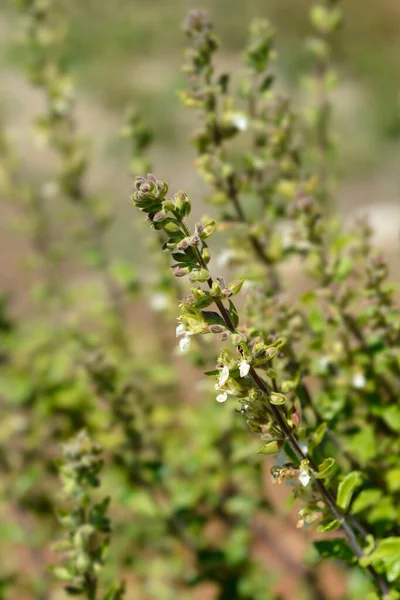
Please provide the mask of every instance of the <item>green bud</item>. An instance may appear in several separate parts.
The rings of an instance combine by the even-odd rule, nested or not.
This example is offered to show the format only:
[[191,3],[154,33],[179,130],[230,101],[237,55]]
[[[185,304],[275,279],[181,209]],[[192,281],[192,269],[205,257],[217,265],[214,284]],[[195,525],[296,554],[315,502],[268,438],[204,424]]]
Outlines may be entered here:
[[220,282],[214,281],[212,285],[211,291],[211,295],[214,297],[216,297],[220,296],[221,292],[221,287],[219,283]]
[[160,211],[156,213],[153,218],[153,222],[161,222],[166,218],[166,214],[164,211]]
[[273,392],[270,397],[270,402],[275,405],[282,405],[285,403],[286,399],[286,397],[282,394],[274,392]]
[[206,246],[204,246],[201,252],[201,254],[203,261],[207,264],[210,262],[211,258],[211,254],[209,248]]
[[174,210],[175,206],[174,202],[169,197],[162,202],[162,206],[165,212],[171,212]]
[[190,273],[190,269],[189,267],[185,267],[173,266],[171,268],[174,276],[178,277],[182,277],[187,275]]
[[213,232],[216,226],[216,224],[214,220],[204,227],[203,231],[200,236],[201,239],[203,240],[209,237]]
[[176,221],[171,219],[163,226],[163,229],[168,233],[174,233],[180,231],[180,226]]
[[86,553],[83,552],[79,553],[76,559],[76,568],[79,573],[82,574],[89,570],[91,563],[90,557],[86,554]]
[[210,278],[210,274],[208,270],[204,268],[200,268],[202,269],[194,269],[191,273],[189,279],[193,282],[197,281],[200,282],[206,282]]
[[70,581],[74,578],[73,577],[72,573],[66,567],[59,566],[55,567],[52,567],[51,570],[54,576],[58,579],[59,579],[63,581]]
[[242,343],[245,342],[246,342],[246,337],[244,334],[237,332],[231,335],[231,340],[233,344],[233,345],[237,346]]
[[184,191],[178,191],[174,196],[175,203],[175,207],[179,210],[181,210],[185,204],[185,203],[189,203],[189,199],[187,195]]

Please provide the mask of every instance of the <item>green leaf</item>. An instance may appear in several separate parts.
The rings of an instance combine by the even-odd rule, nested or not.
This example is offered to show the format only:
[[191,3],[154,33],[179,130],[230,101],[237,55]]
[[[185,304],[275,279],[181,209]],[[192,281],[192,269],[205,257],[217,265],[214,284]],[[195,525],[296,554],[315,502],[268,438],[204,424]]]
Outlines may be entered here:
[[351,561],[354,557],[354,556],[346,541],[342,538],[335,538],[331,540],[325,540],[314,542],[314,546],[319,554],[322,558],[333,558],[347,561]]
[[400,490],[400,468],[394,468],[396,469],[392,469],[386,473],[386,479],[388,487],[391,492],[395,492]]
[[231,300],[229,300],[229,315],[235,329],[236,329],[239,323],[239,316],[235,306]]
[[325,521],[320,525],[317,528],[319,532],[331,532],[337,530],[340,526],[340,522],[337,520],[332,520],[327,522]]
[[383,566],[389,581],[391,582],[396,580],[400,575],[400,537],[388,537],[380,542],[378,547],[367,557],[365,557],[360,560],[360,564],[364,566],[371,564],[376,567]]
[[353,503],[351,510],[352,514],[356,514],[374,505],[381,498],[382,494],[381,490],[375,489],[368,489],[366,490],[362,490]]
[[400,407],[393,405],[389,407],[386,407],[382,410],[381,415],[386,424],[396,433],[400,433]]
[[357,471],[354,471],[345,476],[345,477],[340,483],[338,488],[337,499],[337,503],[340,508],[344,510],[347,510],[350,504],[354,490],[359,486],[360,486],[363,480],[361,473]]
[[264,445],[258,450],[257,454],[261,454],[270,455],[275,454],[279,452],[281,447],[281,443],[277,440],[273,440],[268,442]]
[[347,444],[351,452],[357,456],[364,467],[376,454],[377,448],[375,432],[372,426],[365,424],[360,431],[354,434],[347,440]]
[[204,375],[209,376],[214,376],[219,374],[219,370],[217,369],[215,369],[211,371],[204,372]]
[[65,567],[61,566],[50,566],[49,569],[56,578],[61,580],[64,581],[70,581],[73,579],[73,575],[69,569]]
[[333,458],[327,458],[319,465],[318,469],[318,473],[314,474],[317,479],[322,479],[328,476],[331,472],[335,464],[335,459]]
[[205,322],[209,325],[217,324],[225,327],[225,323],[221,316],[217,313],[212,311],[201,311],[201,314]]
[[321,443],[325,435],[327,426],[327,423],[323,422],[315,429],[311,436],[310,441],[310,445],[313,447],[318,447]]

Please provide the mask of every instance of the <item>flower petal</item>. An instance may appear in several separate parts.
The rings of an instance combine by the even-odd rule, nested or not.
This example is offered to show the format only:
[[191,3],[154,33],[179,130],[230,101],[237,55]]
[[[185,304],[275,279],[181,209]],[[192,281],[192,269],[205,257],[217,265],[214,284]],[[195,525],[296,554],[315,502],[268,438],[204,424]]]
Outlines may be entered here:
[[247,361],[243,360],[244,361],[241,361],[239,365],[240,377],[246,377],[248,374],[250,370],[250,365]]
[[222,403],[226,401],[228,396],[229,395],[225,392],[224,392],[220,394],[216,397],[217,402]]
[[183,352],[189,348],[191,341],[188,335],[185,335],[184,338],[183,336],[179,342],[179,347],[181,351],[182,352]]
[[185,334],[185,327],[181,322],[176,328],[176,337],[180,337],[180,336]]
[[300,482],[304,487],[307,486],[311,478],[308,472],[304,470],[301,470],[299,474],[298,478]]
[[226,366],[224,366],[220,374],[218,382],[218,386],[221,387],[226,383],[229,378],[229,368]]

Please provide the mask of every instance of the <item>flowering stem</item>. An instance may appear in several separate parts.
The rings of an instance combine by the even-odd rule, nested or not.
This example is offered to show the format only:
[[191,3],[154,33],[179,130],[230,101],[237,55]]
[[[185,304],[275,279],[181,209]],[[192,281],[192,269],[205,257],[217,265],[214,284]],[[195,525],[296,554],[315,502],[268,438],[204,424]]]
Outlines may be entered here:
[[[337,505],[333,496],[320,479],[314,477],[314,481],[318,490],[335,519],[339,522],[344,533],[348,541],[350,547],[357,558],[363,557],[364,553],[362,548],[358,542],[353,530],[347,521],[345,516]],[[292,450],[300,462],[307,459],[313,471],[317,472],[318,468],[311,458],[306,457],[292,433],[279,407],[271,403],[272,415],[284,434],[287,441]],[[249,374],[259,391],[268,398],[272,395],[264,380],[260,377],[251,365]],[[223,304],[222,300],[215,298],[214,301],[228,329],[232,332],[236,331],[228,312]],[[367,569],[375,580],[384,596],[390,592],[385,581],[376,571],[373,567],[369,566]],[[182,221],[182,228],[186,235],[190,236],[190,231]],[[204,261],[196,248],[200,264],[205,267]],[[214,283],[211,275],[207,282],[210,289]],[[363,529],[358,526],[356,519],[353,519],[359,531]]]

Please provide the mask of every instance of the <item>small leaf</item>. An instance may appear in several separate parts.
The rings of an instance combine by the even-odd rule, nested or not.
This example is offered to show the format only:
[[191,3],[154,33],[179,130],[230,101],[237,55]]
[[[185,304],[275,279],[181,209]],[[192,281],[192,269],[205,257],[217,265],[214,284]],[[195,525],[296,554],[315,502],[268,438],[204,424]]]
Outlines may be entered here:
[[231,300],[229,300],[229,315],[235,329],[236,329],[239,323],[239,316],[235,306]]
[[365,489],[367,490],[362,490],[353,503],[351,510],[352,514],[356,514],[374,505],[382,496],[381,490],[377,489]]
[[364,566],[370,564],[377,566],[383,565],[387,576],[390,582],[395,581],[400,575],[400,537],[388,537],[380,542],[378,547],[367,557],[361,558],[360,563]]
[[275,454],[279,452],[281,447],[281,443],[279,441],[275,440],[271,440],[264,445],[258,450],[257,454],[261,454],[270,455]]
[[361,473],[357,471],[354,471],[345,476],[339,485],[338,489],[337,498],[337,502],[338,506],[344,510],[347,510],[350,504],[354,490],[359,486],[360,486],[363,480]]
[[70,570],[65,567],[61,566],[50,566],[49,569],[56,578],[61,580],[64,581],[70,581],[73,579],[73,575],[70,571]]
[[203,318],[208,325],[213,325],[215,324],[225,326],[225,323],[221,316],[217,313],[212,311],[201,311],[201,314]]
[[318,479],[322,479],[328,476],[331,472],[333,468],[335,463],[335,459],[333,458],[327,458],[318,466],[318,472],[314,476]]
[[342,538],[335,538],[331,540],[325,540],[314,542],[314,546],[319,554],[322,558],[332,558],[344,560],[349,561],[353,559],[353,554],[346,541]]
[[340,524],[338,520],[333,520],[328,522],[324,522],[320,525],[317,528],[319,532],[331,532],[337,530],[340,526]]
[[260,85],[259,90],[262,94],[263,93],[269,90],[272,85],[274,80],[274,76],[272,74],[268,74],[263,80]]
[[321,443],[325,435],[327,426],[327,423],[323,422],[322,422],[314,431],[311,436],[310,443],[311,447],[318,447]]

